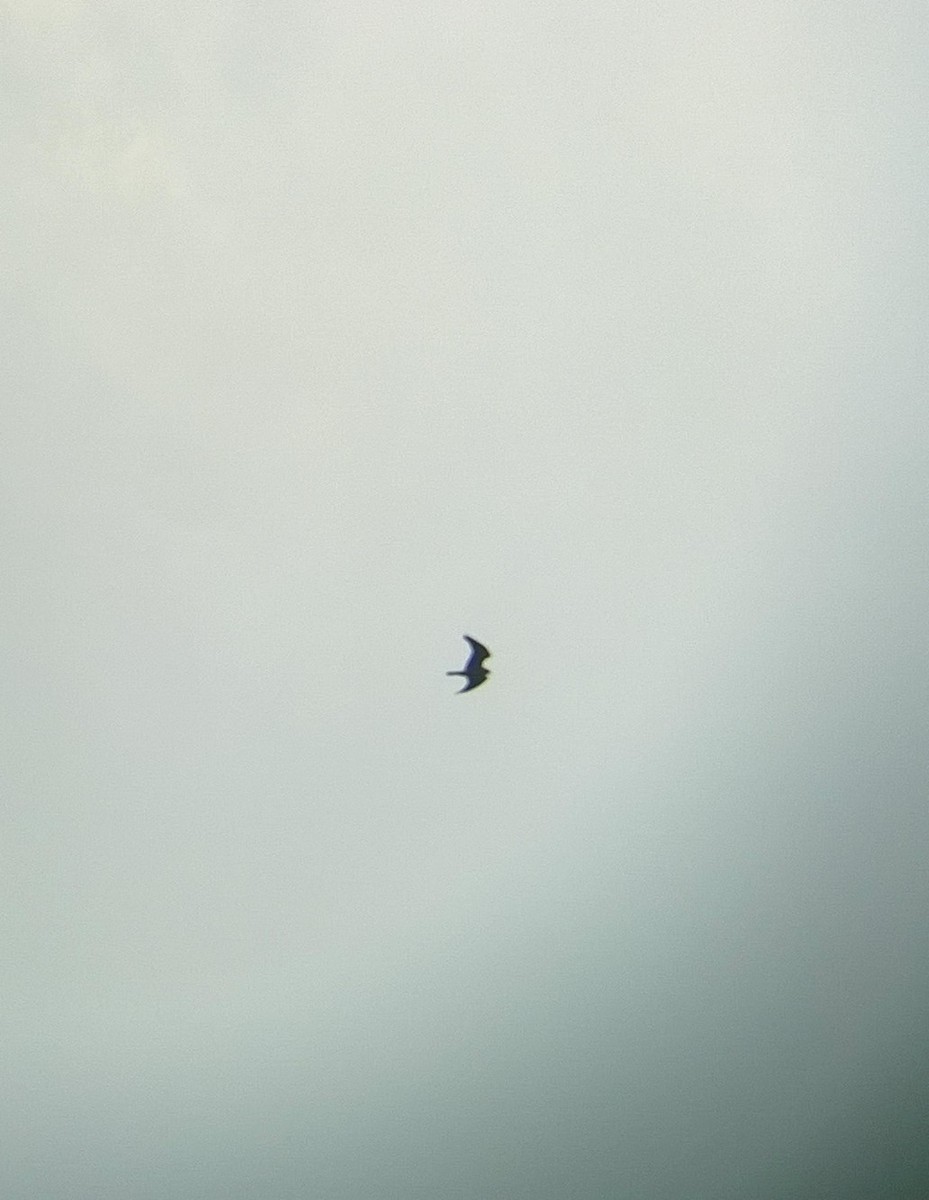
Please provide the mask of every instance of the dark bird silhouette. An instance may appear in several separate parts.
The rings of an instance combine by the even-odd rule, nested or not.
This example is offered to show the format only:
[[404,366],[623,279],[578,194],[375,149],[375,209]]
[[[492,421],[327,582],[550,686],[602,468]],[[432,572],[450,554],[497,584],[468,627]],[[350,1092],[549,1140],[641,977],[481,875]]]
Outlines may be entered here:
[[447,676],[463,676],[466,680],[465,686],[461,688],[457,695],[477,687],[485,681],[490,673],[483,665],[484,661],[491,656],[491,652],[479,642],[467,635],[463,635],[471,648],[471,653],[465,665],[464,670],[447,672]]

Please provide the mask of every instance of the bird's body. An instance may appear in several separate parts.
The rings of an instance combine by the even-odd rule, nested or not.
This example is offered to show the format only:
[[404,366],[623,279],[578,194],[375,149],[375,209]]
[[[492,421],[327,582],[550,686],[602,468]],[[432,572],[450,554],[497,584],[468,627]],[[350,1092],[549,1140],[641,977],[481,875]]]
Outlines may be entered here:
[[463,635],[471,648],[471,654],[463,670],[446,672],[450,676],[463,676],[466,680],[465,686],[459,689],[459,694],[476,688],[486,680],[490,673],[483,665],[484,661],[491,656],[491,652],[479,642],[467,635]]

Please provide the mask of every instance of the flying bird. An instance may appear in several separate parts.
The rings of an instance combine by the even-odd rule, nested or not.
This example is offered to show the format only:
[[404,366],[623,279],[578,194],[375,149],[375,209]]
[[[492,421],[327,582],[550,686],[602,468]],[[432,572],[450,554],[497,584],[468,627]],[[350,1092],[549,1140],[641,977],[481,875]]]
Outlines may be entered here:
[[490,673],[483,665],[484,661],[491,656],[491,652],[479,642],[467,635],[463,635],[471,648],[471,653],[465,665],[464,670],[445,672],[449,676],[463,676],[466,680],[465,686],[459,689],[459,694],[476,688],[486,680]]

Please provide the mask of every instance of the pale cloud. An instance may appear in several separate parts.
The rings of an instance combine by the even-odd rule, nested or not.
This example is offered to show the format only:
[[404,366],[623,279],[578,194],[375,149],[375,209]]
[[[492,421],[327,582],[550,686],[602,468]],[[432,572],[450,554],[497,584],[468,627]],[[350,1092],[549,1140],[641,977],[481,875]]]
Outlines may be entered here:
[[86,0],[5,0],[3,7],[6,15],[19,25],[32,30],[44,32],[69,27],[88,7]]
[[178,197],[181,193],[181,176],[175,156],[170,152],[165,137],[151,130],[133,129],[117,122],[101,122],[73,133],[59,145],[59,158],[66,178],[99,196],[113,195],[128,203],[136,203],[154,196]]

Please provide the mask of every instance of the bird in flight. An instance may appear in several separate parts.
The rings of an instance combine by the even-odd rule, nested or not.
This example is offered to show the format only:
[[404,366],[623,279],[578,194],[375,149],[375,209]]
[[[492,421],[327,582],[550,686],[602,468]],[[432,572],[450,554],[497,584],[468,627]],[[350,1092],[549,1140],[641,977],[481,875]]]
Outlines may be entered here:
[[466,680],[465,686],[459,689],[459,694],[476,688],[486,680],[490,673],[483,665],[484,661],[491,656],[491,652],[479,642],[467,635],[463,635],[471,648],[471,653],[465,665],[464,670],[445,672],[449,676],[463,676]]

